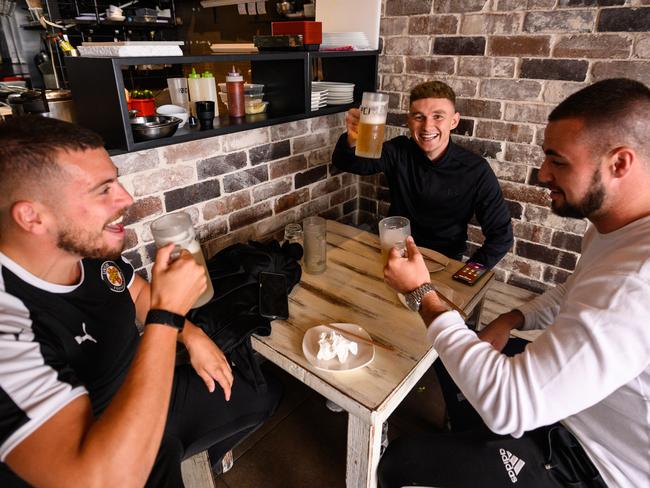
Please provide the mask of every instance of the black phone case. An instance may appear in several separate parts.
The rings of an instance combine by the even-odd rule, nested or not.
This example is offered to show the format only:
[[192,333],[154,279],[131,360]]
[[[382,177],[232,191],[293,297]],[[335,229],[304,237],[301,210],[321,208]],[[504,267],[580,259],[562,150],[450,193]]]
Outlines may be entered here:
[[279,273],[261,272],[259,275],[259,312],[262,317],[268,318],[273,320],[278,319],[288,319],[288,305],[287,284],[285,275]]
[[485,266],[479,263],[469,262],[459,270],[451,277],[456,280],[469,285],[473,285],[484,275],[487,270]]

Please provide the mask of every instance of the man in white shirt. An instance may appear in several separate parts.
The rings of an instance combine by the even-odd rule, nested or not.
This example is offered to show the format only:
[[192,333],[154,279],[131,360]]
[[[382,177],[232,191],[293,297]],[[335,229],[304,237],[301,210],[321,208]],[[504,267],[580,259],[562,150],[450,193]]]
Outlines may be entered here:
[[[447,310],[434,291],[422,295],[420,313],[427,328],[427,335],[454,381],[493,433],[477,430],[456,434],[432,434],[400,439],[390,445],[380,463],[379,476],[381,488],[408,485],[457,486],[510,486],[515,483],[528,487],[569,486],[591,487],[610,486],[650,486],[650,315],[650,181],[650,90],[643,84],[625,78],[600,81],[570,96],[550,114],[543,147],[546,156],[539,172],[539,180],[550,189],[552,211],[561,216],[588,219],[591,223],[584,237],[581,259],[569,280],[519,308],[498,317],[476,337],[456,312]],[[431,280],[413,240],[408,239],[408,257],[403,258],[393,249],[385,273],[386,282],[402,293],[415,293]],[[520,353],[510,358],[501,352],[512,329],[545,329],[544,333]]]

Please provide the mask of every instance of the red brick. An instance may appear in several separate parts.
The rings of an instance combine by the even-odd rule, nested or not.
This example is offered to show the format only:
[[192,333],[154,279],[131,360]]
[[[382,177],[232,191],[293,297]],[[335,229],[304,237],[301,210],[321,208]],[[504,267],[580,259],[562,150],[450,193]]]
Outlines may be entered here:
[[381,73],[402,73],[404,70],[404,56],[379,56],[379,62],[378,71]]
[[525,240],[544,245],[550,245],[553,233],[552,229],[528,222],[522,222],[521,221],[513,223],[513,233],[516,238]]
[[547,82],[543,95],[543,101],[554,104],[558,104],[572,94],[586,86],[586,83],[555,81],[552,80]]
[[402,0],[398,1],[391,1],[386,3],[385,16],[403,15],[426,14],[430,13],[433,0]]
[[492,35],[513,34],[517,33],[521,22],[522,14],[518,13],[508,13],[506,14],[470,14],[463,16],[460,31],[464,35],[473,35],[488,34]]
[[384,53],[387,55],[425,55],[429,54],[429,47],[430,41],[429,37],[425,36],[413,37],[415,36],[405,37],[393,37],[387,38],[384,47]]
[[553,56],[567,58],[606,58],[610,59],[619,58],[628,58],[630,54],[632,43],[631,39],[621,35],[611,34],[597,35],[589,34],[561,37],[557,40],[553,49]]
[[495,140],[502,140],[521,143],[530,143],[533,141],[534,133],[532,128],[528,126],[494,121],[484,121],[482,120],[478,122],[476,130],[476,136],[480,138]]
[[408,33],[409,23],[409,17],[382,17],[380,21],[380,35],[383,36],[405,35]]
[[336,177],[334,178],[330,178],[324,181],[316,183],[311,189],[311,199],[315,199],[324,195],[335,192],[341,188],[341,183],[340,178]]
[[582,252],[581,251],[582,239],[582,235],[571,234],[560,231],[554,231],[551,244],[555,247],[578,253]]
[[650,58],[650,34],[641,34],[636,36],[637,38],[634,48],[634,58]]
[[458,20],[456,16],[450,15],[433,15],[431,16],[415,16],[409,18],[408,34],[413,35],[433,35],[456,34],[458,27]]
[[608,78],[614,78],[621,77],[634,79],[642,82],[649,86],[650,82],[650,61],[597,61],[593,63],[592,74],[593,81],[597,81]]
[[272,215],[272,212],[270,202],[267,201],[251,207],[231,213],[228,218],[229,226],[231,231],[256,222]]
[[514,59],[508,58],[493,58],[469,56],[467,57],[460,57],[458,68],[458,75],[463,76],[486,77],[500,77],[513,78],[515,71],[515,63]]
[[650,8],[646,7],[638,8],[632,8],[625,7],[621,8],[603,9],[600,14],[598,21],[597,30],[600,32],[644,32],[650,30]]
[[501,119],[501,102],[475,99],[456,98],[456,109],[462,116],[477,117],[482,118],[497,119]]
[[211,220],[218,216],[227,214],[246,207],[251,204],[251,199],[249,191],[243,191],[228,195],[213,201],[207,202],[203,208],[203,220]]
[[553,105],[531,104],[506,103],[504,116],[504,120],[508,121],[523,122],[546,124],[548,115],[553,108]]
[[513,100],[536,100],[541,92],[542,86],[540,82],[528,80],[511,80],[489,79],[481,82],[480,89],[480,96],[484,98],[491,98]]
[[465,0],[461,1],[457,0],[437,0],[434,4],[434,13],[460,13],[480,11],[486,6],[487,0]]
[[521,64],[520,69],[520,78],[547,79],[555,80],[584,81],[586,76],[589,65],[588,61],[584,60],[550,59],[524,59]]
[[275,162],[269,164],[269,168],[270,178],[272,179],[291,174],[304,169],[307,167],[307,161],[304,155],[299,155]]
[[550,36],[494,36],[489,39],[488,46],[488,54],[495,56],[549,56],[550,52]]
[[531,166],[540,167],[544,157],[544,152],[538,145],[522,144],[507,143],[505,153],[504,159],[515,163],[524,164]]
[[296,190],[297,189],[323,179],[327,177],[327,169],[326,165],[322,165],[310,169],[306,171],[297,173],[294,177],[294,182]]
[[406,71],[410,73],[416,73],[447,74],[452,75],[455,71],[455,63],[453,57],[406,57]]
[[523,28],[524,32],[529,32],[533,33],[540,32],[591,32],[594,27],[597,11],[594,9],[590,10],[563,10],[546,12],[536,11],[527,13],[524,22]]
[[555,267],[547,266],[544,271],[543,277],[544,281],[551,283],[555,285],[561,284],[565,282],[569,277],[572,273]]
[[301,188],[300,190],[289,193],[278,198],[276,202],[274,207],[276,214],[283,212],[289,209],[306,202],[309,200],[309,188]]
[[525,183],[527,174],[527,168],[525,165],[508,163],[509,162],[495,161],[491,161],[491,166],[498,179],[508,181],[519,183]]
[[135,201],[127,211],[124,217],[123,224],[128,225],[138,222],[147,217],[162,213],[162,203],[159,197],[146,197]]
[[285,177],[287,178],[273,180],[263,185],[253,188],[252,193],[254,202],[257,202],[268,199],[272,197],[285,194],[289,192],[293,189],[292,182],[290,177]]
[[253,168],[240,171],[227,175],[223,179],[223,187],[225,193],[230,193],[259,184],[269,179],[267,165],[261,165]]
[[496,10],[501,11],[509,11],[541,9],[549,9],[555,7],[556,0],[498,0]]
[[210,180],[185,187],[165,192],[164,196],[166,212],[168,212],[201,202],[216,198],[220,196],[219,182],[216,180]]
[[522,257],[531,259],[553,265],[570,271],[574,269],[577,262],[577,255],[525,241],[517,240],[515,246],[515,250],[516,254]]
[[449,36],[449,37],[435,37],[432,50],[432,54],[445,55],[451,55],[480,56],[485,54],[486,38],[482,37]]
[[503,182],[502,185],[502,190],[505,198],[524,203],[531,203],[535,205],[539,205],[548,206],[550,199],[548,195],[548,191],[542,188],[534,187],[515,183]]

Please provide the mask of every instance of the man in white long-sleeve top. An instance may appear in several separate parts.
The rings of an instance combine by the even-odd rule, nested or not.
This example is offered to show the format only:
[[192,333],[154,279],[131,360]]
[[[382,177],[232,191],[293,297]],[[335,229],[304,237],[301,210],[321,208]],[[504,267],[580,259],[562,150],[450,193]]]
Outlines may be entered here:
[[[543,147],[546,156],[539,172],[539,180],[550,189],[552,211],[561,216],[587,219],[591,222],[584,238],[580,261],[570,279],[531,302],[498,317],[477,336],[463,322],[457,312],[447,310],[434,291],[422,295],[420,313],[427,327],[427,335],[455,383],[492,432],[477,429],[461,433],[430,434],[400,439],[390,444],[379,466],[381,488],[408,485],[454,486],[597,487],[650,487],[650,191],[650,90],[642,84],[625,78],[600,81],[570,96],[550,114]],[[402,293],[413,293],[431,281],[415,244],[410,240],[406,259],[393,250],[385,272],[386,282]],[[518,354],[510,358],[501,352],[512,329],[545,329],[543,334]]]

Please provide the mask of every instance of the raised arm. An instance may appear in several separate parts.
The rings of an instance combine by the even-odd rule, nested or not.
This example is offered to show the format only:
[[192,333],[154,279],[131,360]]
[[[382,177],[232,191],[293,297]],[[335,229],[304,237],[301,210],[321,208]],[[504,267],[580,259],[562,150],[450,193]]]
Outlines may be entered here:
[[[33,486],[143,486],[153,465],[161,440],[167,415],[173,376],[177,330],[163,324],[147,324],[131,367],[122,385],[100,417],[94,418],[88,395],[75,396],[8,452],[5,461],[13,471]],[[169,256],[174,246],[159,249],[153,271],[150,306],[184,315],[205,288],[205,272],[186,251],[175,262],[169,263]],[[62,382],[59,388],[66,388]]]

